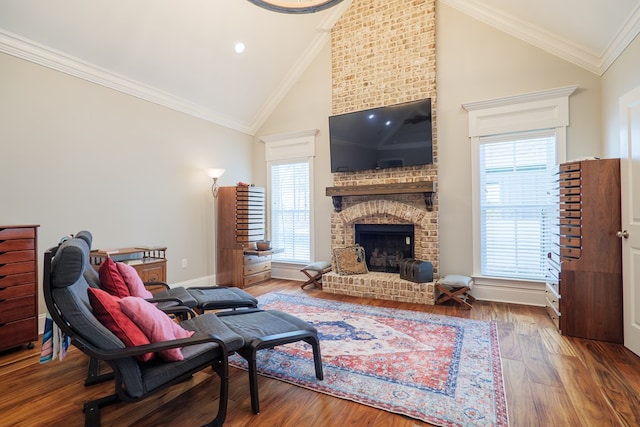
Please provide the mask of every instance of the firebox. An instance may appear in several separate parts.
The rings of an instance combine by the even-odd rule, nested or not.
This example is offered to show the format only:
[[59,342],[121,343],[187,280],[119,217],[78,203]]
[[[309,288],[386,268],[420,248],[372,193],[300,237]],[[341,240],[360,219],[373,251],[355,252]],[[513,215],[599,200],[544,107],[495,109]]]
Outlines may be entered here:
[[399,273],[399,263],[401,259],[414,257],[414,224],[355,224],[355,241],[362,246],[365,250],[366,261],[369,271]]

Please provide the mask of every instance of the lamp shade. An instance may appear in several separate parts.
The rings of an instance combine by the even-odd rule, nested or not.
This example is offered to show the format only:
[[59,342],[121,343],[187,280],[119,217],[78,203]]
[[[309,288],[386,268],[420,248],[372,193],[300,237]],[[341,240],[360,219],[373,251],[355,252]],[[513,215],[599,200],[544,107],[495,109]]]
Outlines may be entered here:
[[207,175],[211,177],[213,179],[217,179],[221,177],[224,174],[225,170],[226,169],[216,168],[210,168],[206,170]]

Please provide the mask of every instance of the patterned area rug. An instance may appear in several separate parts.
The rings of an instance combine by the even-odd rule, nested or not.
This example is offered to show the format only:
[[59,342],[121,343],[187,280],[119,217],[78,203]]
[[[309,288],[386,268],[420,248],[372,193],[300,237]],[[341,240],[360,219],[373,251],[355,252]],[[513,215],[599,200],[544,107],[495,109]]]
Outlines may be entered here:
[[[330,301],[271,292],[259,298],[261,308],[280,310],[297,316],[313,324],[319,331],[324,372],[324,381],[315,379],[311,347],[302,342],[277,347],[273,350],[263,350],[258,353],[258,370],[260,374],[313,390],[407,416],[439,426],[508,426],[508,420],[496,324],[491,322],[477,321],[439,315]],[[231,365],[247,369],[243,359],[236,355],[230,359]]]

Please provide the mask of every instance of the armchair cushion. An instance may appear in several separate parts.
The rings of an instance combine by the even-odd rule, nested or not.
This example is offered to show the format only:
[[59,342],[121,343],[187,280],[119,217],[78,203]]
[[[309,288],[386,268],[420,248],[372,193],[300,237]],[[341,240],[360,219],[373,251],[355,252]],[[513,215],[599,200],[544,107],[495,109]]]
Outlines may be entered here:
[[130,291],[126,284],[115,263],[111,258],[107,257],[99,267],[99,276],[101,287],[110,294],[119,298],[130,296]]
[[[196,332],[186,330],[175,322],[165,313],[160,310],[154,305],[143,299],[131,296],[119,299],[119,304],[122,310],[140,329],[147,337],[151,343],[159,342],[191,337]],[[161,359],[168,361],[179,361],[183,360],[183,355],[180,348],[173,348],[158,352]]]
[[145,288],[145,285],[135,269],[135,268],[123,262],[116,262],[115,264],[120,275],[124,281],[128,289],[131,296],[139,297],[144,299],[153,298],[153,294]]
[[[88,288],[87,292],[94,316],[99,321],[125,344],[125,346],[134,346],[148,344],[151,342],[142,330],[122,311],[118,302],[119,299],[100,289],[94,288]],[[142,361],[150,361],[153,357],[154,353],[147,353],[137,358]]]

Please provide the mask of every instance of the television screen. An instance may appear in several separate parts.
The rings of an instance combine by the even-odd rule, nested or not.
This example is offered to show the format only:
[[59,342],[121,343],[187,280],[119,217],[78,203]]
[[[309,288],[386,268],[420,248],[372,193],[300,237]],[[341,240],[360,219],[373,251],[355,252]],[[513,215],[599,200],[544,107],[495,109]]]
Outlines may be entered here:
[[422,100],[331,116],[329,120],[331,172],[340,172],[430,164],[433,162],[432,145],[431,99],[427,98]]

